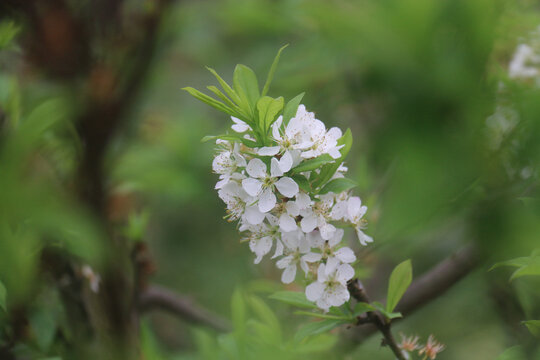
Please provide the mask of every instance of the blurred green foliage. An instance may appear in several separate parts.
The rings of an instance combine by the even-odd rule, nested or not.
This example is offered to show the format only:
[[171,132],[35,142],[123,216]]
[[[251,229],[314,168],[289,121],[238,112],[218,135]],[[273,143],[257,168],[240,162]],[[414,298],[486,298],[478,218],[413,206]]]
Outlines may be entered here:
[[[256,267],[247,247],[239,244],[237,230],[223,219],[223,207],[213,188],[217,176],[211,175],[212,145],[199,142],[206,135],[222,133],[232,125],[229,119],[179,91],[186,86],[201,88],[215,81],[205,66],[213,67],[230,84],[235,63],[249,64],[257,74],[266,74],[278,48],[286,44],[269,96],[289,99],[305,91],[302,102],[329,125],[350,128],[355,139],[346,164],[368,209],[369,233],[376,241],[368,248],[356,248],[359,256],[358,273],[367,278],[378,269],[411,258],[418,276],[464,244],[478,245],[485,265],[448,292],[396,326],[396,332],[426,336],[431,333],[448,346],[439,359],[495,359],[539,358],[537,341],[519,321],[540,319],[540,293],[537,278],[525,277],[508,282],[511,273],[503,268],[487,271],[494,263],[527,256],[539,245],[540,88],[533,83],[509,78],[507,69],[516,48],[540,25],[540,9],[535,1],[473,0],[277,0],[182,1],[172,6],[160,30],[157,58],[137,104],[129,111],[129,121],[109,150],[106,161],[107,186],[115,196],[135,198],[138,205],[124,230],[126,236],[147,241],[158,270],[153,280],[193,296],[202,304],[234,320],[234,332],[217,335],[168,317],[150,316],[142,327],[142,345],[147,359],[266,359],[340,358],[392,359],[376,337],[359,346],[347,340],[348,328],[338,333],[322,334],[298,344],[292,336],[307,320],[290,313],[295,309],[266,298],[280,288],[278,271],[267,262]],[[61,350],[54,338],[65,322],[56,291],[49,289],[41,279],[40,250],[47,246],[65,250],[81,262],[99,267],[104,254],[100,244],[104,231],[93,216],[75,200],[71,191],[81,151],[74,121],[81,105],[73,83],[56,82],[26,69],[18,37],[24,25],[6,19],[0,22],[0,309],[0,326],[20,304],[30,304],[31,341],[17,349],[28,358],[54,359]],[[500,104],[513,106],[520,121],[495,150],[489,145],[494,136],[485,123]],[[383,297],[387,282],[378,280],[373,286],[374,299]],[[2,329],[0,340],[2,345],[12,329]],[[526,167],[533,173],[527,177],[518,175]],[[131,1],[128,7],[139,8],[139,2]],[[246,293],[232,291],[242,285]]]

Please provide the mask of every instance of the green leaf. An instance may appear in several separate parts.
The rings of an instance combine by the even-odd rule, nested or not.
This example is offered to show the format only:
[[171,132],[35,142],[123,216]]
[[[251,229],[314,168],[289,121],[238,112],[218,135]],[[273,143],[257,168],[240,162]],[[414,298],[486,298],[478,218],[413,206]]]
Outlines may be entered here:
[[248,122],[248,125],[251,121],[247,118],[247,115],[243,113],[242,109],[240,108],[233,102],[222,93],[217,87],[213,86],[208,86],[207,88],[211,91],[229,106],[235,112],[234,116]]
[[515,346],[505,350],[502,354],[497,357],[496,360],[526,360],[526,357],[521,346]]
[[307,324],[298,329],[295,335],[294,339],[298,342],[309,336],[311,336],[327,332],[343,324],[349,323],[348,321],[344,320],[327,319],[322,321],[312,322]]
[[232,295],[231,304],[231,316],[234,329],[235,333],[240,337],[244,336],[246,329],[246,321],[247,317],[245,301],[243,295],[239,289],[236,289]]
[[264,134],[266,134],[272,123],[276,120],[277,116],[283,108],[284,101],[282,97],[276,99],[266,96],[261,97],[257,103],[257,108],[259,116],[259,125],[262,130]]
[[524,276],[540,276],[540,258],[538,258],[537,262],[524,266],[518,269],[511,275],[510,280],[511,281],[517,278]]
[[331,156],[327,154],[326,154],[321,155],[321,156],[301,162],[298,166],[294,167],[292,171],[296,174],[303,172],[311,171],[320,167],[323,165],[334,161],[334,160]]
[[298,107],[305,93],[301,93],[292,99],[285,105],[283,115],[283,125],[287,125],[292,118],[296,115]]
[[412,265],[410,259],[398,264],[391,274],[389,281],[387,299],[386,310],[389,314],[392,312],[407,289],[412,281]]
[[387,309],[381,303],[377,302],[373,302],[370,304],[386,318],[391,320],[392,319],[397,318],[401,318],[402,316],[403,315],[399,312],[393,312],[387,311]]
[[240,104],[241,100],[237,93],[228,85],[226,81],[225,81],[219,76],[215,70],[209,67],[206,68],[215,76],[222,87],[227,94],[236,104]]
[[315,312],[301,311],[295,311],[294,313],[297,315],[302,315],[319,318],[324,319],[345,320],[351,320],[351,318],[346,316],[342,316],[336,315],[317,313]]
[[325,194],[331,192],[338,194],[342,192],[346,191],[358,185],[357,184],[357,183],[352,180],[345,178],[338,178],[333,180],[332,180],[325,185],[319,192],[319,194]]
[[267,93],[274,76],[277,66],[278,65],[281,53],[288,45],[288,44],[279,49],[277,54],[272,64],[268,74],[267,79],[264,86],[262,91],[261,96],[265,96]]
[[1,22],[0,23],[0,49],[3,49],[7,47],[12,41],[18,33],[20,31],[20,27],[10,20],[5,20]]
[[540,338],[540,320],[528,320],[522,322],[529,330],[533,335]]
[[312,191],[311,186],[308,179],[304,176],[299,174],[294,174],[296,175],[292,175],[292,179],[298,184],[301,189],[307,193],[309,193]]
[[249,299],[250,306],[253,310],[259,317],[268,327],[270,329],[270,333],[274,339],[276,343],[279,343],[281,338],[281,329],[279,320],[265,302],[264,302],[259,298],[252,295]]
[[7,302],[6,304],[7,298],[7,292],[5,287],[3,283],[0,280],[0,308],[7,312]]
[[280,291],[279,291],[269,296],[269,298],[283,302],[292,305],[300,307],[307,308],[316,309],[317,307],[316,305],[308,300],[307,299],[304,292]]
[[233,87],[235,92],[239,95],[241,102],[239,105],[244,105],[244,110],[249,113],[253,114],[260,96],[259,92],[258,83],[255,73],[248,67],[239,63],[235,69],[233,77]]
[[336,159],[334,163],[324,165],[321,170],[320,174],[317,179],[313,184],[314,188],[319,188],[328,182],[332,177],[346,157],[351,148],[353,139],[349,128],[345,133],[338,141],[338,145],[343,145],[345,146],[339,150],[342,155],[339,159]]
[[199,100],[213,107],[218,110],[226,113],[230,115],[235,115],[235,111],[221,102],[195,89],[191,87],[186,87],[182,89],[186,91]]
[[376,308],[370,304],[363,302],[359,302],[354,306],[353,317],[355,318],[360,315],[367,312],[374,311],[376,310]]

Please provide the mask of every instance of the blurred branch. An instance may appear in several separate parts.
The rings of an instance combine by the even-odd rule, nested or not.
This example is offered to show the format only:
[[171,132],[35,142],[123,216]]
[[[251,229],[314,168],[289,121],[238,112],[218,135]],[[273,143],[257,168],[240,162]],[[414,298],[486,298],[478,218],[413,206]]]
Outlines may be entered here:
[[[372,324],[384,337],[383,345],[388,345],[398,360],[407,360],[396,342],[391,331],[391,323],[384,318],[379,312],[366,312],[366,318],[362,318],[362,320],[367,320],[367,322]],[[353,279],[348,284],[348,289],[352,297],[353,297],[360,302],[371,303],[363,287],[358,279]],[[365,321],[359,321],[359,323],[365,324]]]
[[232,327],[227,320],[217,315],[212,313],[198,305],[194,303],[192,299],[186,296],[181,295],[163,287],[155,285],[152,285],[140,294],[139,305],[141,311],[164,310],[169,312],[191,323],[210,327],[221,332],[229,331]]
[[[429,271],[420,277],[412,283],[395,309],[396,312],[400,312],[405,317],[440,296],[457,283],[479,265],[479,259],[476,250],[473,246],[468,246],[453,254],[435,266]],[[362,341],[373,334],[378,330],[376,326],[370,324],[361,327],[355,332],[354,337],[356,341]]]

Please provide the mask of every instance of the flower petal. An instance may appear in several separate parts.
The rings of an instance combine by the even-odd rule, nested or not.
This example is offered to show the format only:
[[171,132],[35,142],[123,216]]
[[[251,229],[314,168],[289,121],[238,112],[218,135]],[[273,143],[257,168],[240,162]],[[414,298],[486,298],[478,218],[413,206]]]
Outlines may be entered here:
[[264,178],[266,175],[266,166],[263,161],[257,158],[253,158],[255,159],[250,160],[246,168],[247,173],[252,177],[255,178]]
[[296,201],[288,201],[285,206],[288,214],[294,217],[298,216],[300,213],[300,209]]
[[281,169],[279,165],[279,161],[275,158],[273,157],[271,160],[271,177],[276,178],[274,177],[279,177],[283,175],[283,171]]
[[306,287],[305,292],[306,298],[311,301],[316,301],[322,296],[324,289],[324,284],[323,284],[319,282],[313,282]]
[[281,281],[285,284],[289,284],[293,282],[296,276],[296,274],[297,268],[295,264],[292,264],[285,268],[285,269],[282,274]]
[[367,235],[358,227],[357,226],[356,230],[359,241],[363,246],[366,246],[368,242],[369,243],[373,242],[373,238]]
[[242,188],[251,196],[257,196],[260,192],[262,188],[262,182],[256,179],[251,178],[247,178],[242,181]]
[[336,280],[337,280],[343,284],[346,284],[346,282],[354,277],[355,272],[353,268],[348,264],[342,264],[337,268],[336,275]]
[[274,146],[272,147],[263,147],[258,150],[258,154],[262,156],[273,156],[279,153],[280,147],[278,146]]
[[314,215],[310,215],[305,217],[301,220],[301,226],[302,230],[306,233],[310,233],[316,228],[317,224],[317,220],[315,216]]
[[330,240],[334,235],[336,231],[336,229],[334,225],[333,225],[325,222],[320,225],[319,226],[320,233],[322,238],[326,240]]
[[291,255],[287,256],[286,256],[276,262],[276,264],[277,268],[282,269],[284,269],[290,265],[292,260],[293,260],[293,256]]
[[254,205],[250,206],[247,206],[244,213],[244,216],[248,223],[253,225],[257,225],[262,223],[265,217],[265,214],[259,211],[258,207]]
[[296,230],[298,227],[295,220],[290,216],[286,214],[282,214],[279,219],[279,224],[281,229],[286,232],[290,232]]
[[322,255],[318,253],[313,253],[311,252],[302,256],[302,260],[306,261],[307,262],[317,262],[322,259]]
[[283,116],[280,115],[272,125],[272,136],[273,136],[275,140],[281,140],[280,128],[283,120]]
[[291,198],[295,196],[298,192],[299,191],[299,187],[297,183],[292,179],[288,177],[284,177],[280,179],[275,183],[276,187],[281,194],[289,198]]
[[340,306],[350,299],[350,295],[345,286],[337,286],[330,296],[328,296],[327,300],[331,306]]
[[334,252],[334,254],[341,262],[346,263],[351,263],[355,261],[356,257],[353,251],[348,247],[344,247]]
[[258,205],[259,209],[262,213],[266,213],[270,211],[275,207],[276,201],[276,197],[274,193],[273,193],[271,189],[268,188],[264,190],[263,191],[259,197]]
[[289,151],[286,151],[279,161],[279,165],[281,170],[285,173],[290,170],[293,164],[293,159]]

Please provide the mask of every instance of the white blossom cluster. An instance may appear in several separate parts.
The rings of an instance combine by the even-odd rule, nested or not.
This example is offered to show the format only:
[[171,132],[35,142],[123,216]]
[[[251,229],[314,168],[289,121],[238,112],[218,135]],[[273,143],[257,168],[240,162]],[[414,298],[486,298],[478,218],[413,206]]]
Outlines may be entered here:
[[[320,168],[298,173],[294,169],[310,160],[327,154],[335,161],[341,159],[339,140],[342,136],[341,130],[335,127],[327,130],[324,123],[300,105],[294,117],[286,125],[281,115],[271,126],[271,146],[252,148],[240,142],[217,140],[219,151],[212,164],[213,171],[220,175],[216,186],[219,196],[227,206],[227,220],[239,222],[239,230],[255,256],[255,263],[259,263],[264,256],[272,252],[278,268],[283,270],[281,281],[286,284],[295,281],[298,265],[310,283],[306,288],[306,297],[326,312],[332,306],[339,306],[350,299],[346,284],[354,275],[352,264],[356,259],[354,252],[342,243],[344,231],[338,224],[351,226],[355,229],[361,245],[374,241],[363,232],[367,222],[362,218],[368,208],[361,203],[360,197],[351,196],[348,192],[316,194],[300,186],[295,176],[299,175],[310,181],[317,178],[320,173]],[[239,119],[232,117],[234,124],[231,129],[250,140],[251,127]],[[342,178],[347,169],[341,163],[333,178]]]

